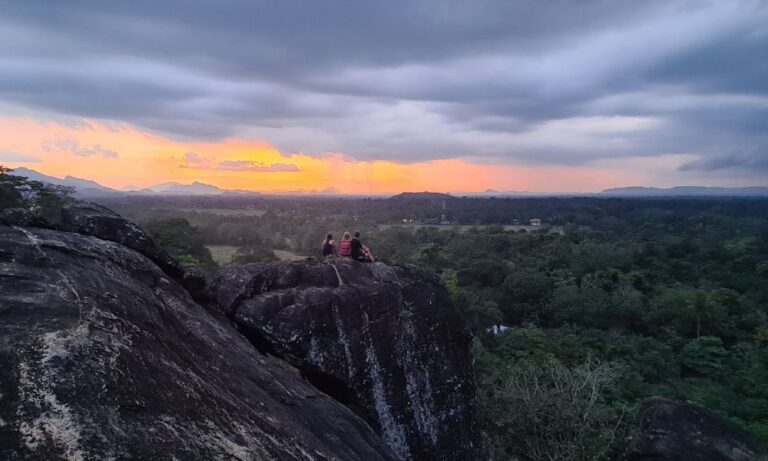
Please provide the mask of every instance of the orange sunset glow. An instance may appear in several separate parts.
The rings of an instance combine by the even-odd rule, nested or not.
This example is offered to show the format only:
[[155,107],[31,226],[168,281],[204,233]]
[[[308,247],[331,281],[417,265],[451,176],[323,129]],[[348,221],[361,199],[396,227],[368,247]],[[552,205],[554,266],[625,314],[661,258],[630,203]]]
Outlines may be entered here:
[[141,188],[168,182],[200,182],[221,188],[268,192],[332,191],[347,194],[394,194],[405,191],[466,192],[600,193],[603,189],[637,186],[668,188],[676,186],[740,187],[768,185],[767,165],[765,67],[757,57],[765,47],[768,9],[759,2],[712,2],[693,9],[670,3],[605,8],[598,3],[569,5],[555,25],[547,9],[504,1],[485,10],[472,6],[402,5],[380,9],[366,4],[280,5],[243,4],[149,9],[125,1],[86,9],[81,5],[26,5],[21,1],[0,20],[0,165],[25,168],[54,177],[72,175],[116,189]]
[[[0,122],[0,136],[3,140],[2,150],[9,152],[23,152],[30,156],[29,161],[5,162],[10,167],[24,166],[46,174],[59,177],[71,175],[94,180],[108,187],[119,189],[127,187],[144,188],[160,183],[174,181],[185,183],[200,181],[226,189],[237,189],[263,192],[320,191],[330,188],[349,194],[391,194],[406,190],[417,190],[481,192],[487,189],[543,191],[561,190],[576,191],[593,191],[596,184],[607,187],[643,179],[612,168],[545,166],[520,166],[470,163],[459,158],[413,163],[399,163],[391,161],[356,161],[338,153],[315,157],[299,153],[283,154],[266,142],[251,142],[230,138],[219,142],[181,142],[140,131],[127,124],[109,126],[85,118],[80,125],[72,126],[23,118],[1,117]],[[292,171],[264,171],[274,165],[288,167]],[[221,167],[222,162],[239,168]],[[104,155],[99,149],[114,153]]]

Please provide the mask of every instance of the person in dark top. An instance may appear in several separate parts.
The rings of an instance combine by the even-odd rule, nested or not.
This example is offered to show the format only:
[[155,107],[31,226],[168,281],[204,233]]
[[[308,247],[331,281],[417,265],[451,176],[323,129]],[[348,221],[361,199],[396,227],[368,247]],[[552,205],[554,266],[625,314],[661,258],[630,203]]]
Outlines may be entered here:
[[331,233],[328,233],[323,244],[322,249],[322,256],[326,257],[331,256],[335,254],[335,247],[333,237]]
[[361,260],[362,248],[362,244],[360,240],[360,232],[355,232],[353,237],[351,241],[351,258],[357,260]]
[[362,244],[360,237],[360,231],[354,233],[354,237],[351,242],[351,258],[360,261],[370,262],[374,261],[373,256],[368,247]]

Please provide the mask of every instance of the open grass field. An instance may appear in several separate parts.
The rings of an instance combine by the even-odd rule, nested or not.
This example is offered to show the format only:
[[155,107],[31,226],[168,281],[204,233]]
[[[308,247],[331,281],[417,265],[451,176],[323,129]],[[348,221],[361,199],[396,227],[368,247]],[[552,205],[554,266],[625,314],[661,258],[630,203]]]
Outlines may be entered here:
[[227,245],[206,245],[210,252],[214,260],[220,265],[224,265],[229,263],[236,252],[237,252],[238,248],[237,246]]

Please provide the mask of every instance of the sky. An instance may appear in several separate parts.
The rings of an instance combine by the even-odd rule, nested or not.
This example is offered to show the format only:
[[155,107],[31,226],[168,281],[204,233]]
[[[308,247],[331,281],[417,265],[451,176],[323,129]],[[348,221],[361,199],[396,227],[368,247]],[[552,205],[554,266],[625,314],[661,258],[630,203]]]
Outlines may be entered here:
[[168,181],[199,181],[230,189],[276,191],[336,189],[346,193],[396,193],[402,191],[477,191],[594,192],[610,187],[696,185],[729,186],[768,185],[768,0],[722,1],[494,0],[454,1],[394,0],[260,1],[256,0],[88,1],[0,0],[0,165],[25,167],[56,176],[70,175],[91,179],[113,188],[144,187]]

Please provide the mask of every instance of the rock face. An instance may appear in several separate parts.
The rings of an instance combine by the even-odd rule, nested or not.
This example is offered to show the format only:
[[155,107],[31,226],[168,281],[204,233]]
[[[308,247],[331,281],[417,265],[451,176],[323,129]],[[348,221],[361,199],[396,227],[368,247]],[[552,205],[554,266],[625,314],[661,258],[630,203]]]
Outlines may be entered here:
[[471,460],[483,458],[478,443],[480,439],[474,404],[475,386],[471,367],[470,340],[463,319],[451,304],[444,288],[431,277],[402,267],[391,267],[381,263],[365,264],[351,261],[328,263],[307,260],[291,263],[251,264],[229,268],[222,272],[214,287],[217,303],[258,348],[283,358],[300,368],[309,381],[353,410],[371,424],[398,455],[408,459],[431,460]]
[[637,425],[630,438],[629,445],[620,459],[624,461],[662,461],[685,460],[718,461],[755,461],[768,460],[768,456],[752,437],[729,421],[698,405],[659,398],[652,398],[643,402]]
[[103,206],[89,202],[77,201],[62,208],[59,218],[55,222],[50,222],[25,209],[17,208],[4,210],[0,215],[0,223],[11,226],[32,227],[60,230],[93,236],[120,244],[137,251],[151,260],[156,264],[174,280],[181,281],[184,276],[182,267],[163,250],[156,243],[147,232],[134,223],[126,219]]
[[63,208],[61,213],[62,221],[56,226],[63,230],[97,237],[104,240],[115,242],[137,251],[148,258],[173,279],[179,281],[183,278],[183,271],[180,265],[155,243],[149,234],[134,223],[100,205],[86,202],[76,202]]
[[[280,359],[261,354],[227,321],[218,318],[193,301],[189,294],[167,272],[157,266],[166,260],[144,233],[126,221],[93,208],[70,209],[58,226],[90,235],[48,229],[0,226],[0,459],[59,460],[113,459],[308,460],[385,460],[397,458],[365,421],[300,377],[298,370]],[[435,390],[444,383],[432,382]]]
[[20,208],[9,208],[11,209],[6,209],[0,212],[0,224],[11,225],[15,225],[25,227],[34,227],[51,228],[53,225],[43,218],[26,209]]

